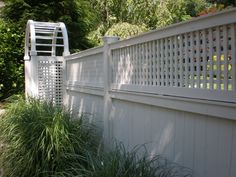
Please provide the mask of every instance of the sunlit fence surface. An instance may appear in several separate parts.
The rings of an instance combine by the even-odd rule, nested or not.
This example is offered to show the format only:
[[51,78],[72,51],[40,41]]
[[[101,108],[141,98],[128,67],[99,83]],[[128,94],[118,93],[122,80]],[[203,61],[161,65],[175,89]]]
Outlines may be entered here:
[[234,39],[232,39],[235,35],[235,25],[231,24],[218,27],[214,27],[173,36],[139,44],[135,44],[131,46],[112,50],[113,74],[112,82],[117,83],[138,85],[173,87],[198,88],[212,90],[232,90],[232,45],[234,48]]
[[236,28],[234,18],[225,14],[221,14],[208,18],[196,19],[190,22],[184,23],[161,29],[139,37],[128,40],[129,45],[122,44],[122,45],[117,44],[111,45],[111,52],[112,82],[113,88],[117,88],[145,92],[194,98],[235,102],[236,81],[235,49],[236,47],[235,42]]

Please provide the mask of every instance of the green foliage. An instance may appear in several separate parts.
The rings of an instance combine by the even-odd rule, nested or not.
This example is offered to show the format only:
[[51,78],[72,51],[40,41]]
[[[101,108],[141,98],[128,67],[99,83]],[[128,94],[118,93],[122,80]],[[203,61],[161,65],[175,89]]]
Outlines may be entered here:
[[24,36],[18,25],[12,24],[14,23],[4,22],[4,21],[0,19],[0,72],[0,100],[9,96],[14,93],[15,93],[19,92],[23,90],[24,79],[23,72],[24,67],[23,66],[23,52],[24,48],[23,43]]
[[123,39],[128,38],[132,36],[137,35],[143,32],[147,31],[147,29],[145,26],[145,25],[140,26],[136,25],[133,25],[126,22],[119,22],[121,23],[116,23],[114,24],[106,31],[105,27],[102,25],[97,28],[98,29],[90,33],[91,34],[87,37],[93,42],[94,45],[102,45],[103,43],[102,38],[104,35],[109,36],[118,36]]
[[3,116],[0,119],[0,144],[3,144],[3,148],[0,157],[0,164],[3,168],[7,177],[13,177],[17,176],[26,177],[32,176],[37,177],[66,176],[70,177],[78,174],[82,174],[86,172],[85,167],[88,165],[85,159],[88,150],[90,152],[94,152],[97,146],[95,134],[93,129],[84,122],[82,118],[72,119],[70,113],[63,110],[62,108],[56,107],[49,103],[36,101],[32,99],[26,102],[22,99],[14,103],[10,104]]
[[5,0],[6,5],[3,10],[3,18],[7,20],[11,20],[12,22],[20,25],[24,30],[27,20],[31,19],[37,21],[42,21],[49,22],[47,21],[57,22],[61,21],[65,23],[67,27],[69,35],[71,49],[85,49],[91,46],[90,45],[85,36],[90,31],[94,24],[96,20],[96,16],[94,14],[88,1],[84,0],[25,0]]
[[127,22],[127,23],[139,25],[144,24],[148,26],[148,27],[152,26],[156,19],[155,14],[157,11],[156,6],[157,8],[157,1],[147,0],[148,1],[140,0],[89,0],[93,3],[92,4],[96,10],[101,22],[108,28],[109,28],[114,24],[121,22]]
[[185,1],[186,5],[186,13],[190,15],[191,17],[195,17],[199,15],[199,13],[205,9],[209,8],[213,5],[205,0],[187,0]]
[[122,22],[127,22],[131,24],[135,24],[139,26],[140,25],[145,24],[146,27],[150,29],[154,29],[158,27],[174,23],[181,21],[186,20],[193,16],[197,16],[198,12],[210,5],[204,0],[168,0],[162,1],[154,0],[156,1],[150,0],[90,0],[95,10],[96,10],[100,20],[108,29],[114,24]]
[[[185,168],[173,163],[168,162],[167,160],[159,156],[154,156],[152,157],[148,156],[146,149],[142,146],[138,146],[131,150],[132,151],[127,151],[123,144],[116,144],[115,149],[109,152],[105,152],[101,154],[95,159],[90,160],[90,164],[93,172],[91,176],[94,177],[191,177],[192,175],[191,170]],[[144,154],[139,153],[144,150]]]
[[128,38],[128,37],[136,35],[141,33],[145,31],[147,31],[147,29],[144,25],[142,26],[134,25],[124,22],[122,23],[118,23],[111,26],[111,28],[109,28],[105,34],[105,35],[109,35],[118,36],[122,38]]
[[157,15],[158,20],[157,25],[157,27],[167,26],[168,25],[182,21],[183,21],[187,20],[191,18],[191,16],[187,14],[186,9],[186,5],[185,0],[174,0],[176,1],[170,0],[164,0],[166,1],[161,1],[157,8],[159,9]]
[[[101,44],[101,37],[108,33],[118,35],[117,33],[121,33],[122,37],[130,37],[130,34],[133,34],[133,32],[130,33],[130,28],[133,24],[136,32],[136,27],[146,27],[140,29],[141,32],[154,29],[168,25],[178,22],[187,20],[194,16],[197,16],[199,12],[210,6],[210,3],[207,3],[206,0],[168,0],[162,1],[154,0],[90,0],[91,3],[97,14],[97,19],[98,21],[96,30],[92,31],[88,36],[89,40],[91,40],[93,44],[97,45]],[[120,26],[122,29],[122,33],[117,30]],[[139,33],[134,33],[135,35]]]
[[103,43],[102,39],[105,34],[107,29],[104,25],[105,24],[100,24],[102,25],[98,26],[96,30],[90,32],[87,37],[94,46],[102,45]]
[[236,7],[236,1],[234,0],[206,0],[209,2],[215,4],[222,4],[227,7],[227,6],[231,6]]

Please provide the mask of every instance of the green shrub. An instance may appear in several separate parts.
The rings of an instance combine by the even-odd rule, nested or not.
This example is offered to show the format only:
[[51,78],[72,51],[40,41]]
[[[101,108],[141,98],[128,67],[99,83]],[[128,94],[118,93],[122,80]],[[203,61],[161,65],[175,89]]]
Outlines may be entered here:
[[0,72],[0,100],[1,100],[15,93],[19,93],[19,92],[23,91],[24,83],[24,77],[23,72],[24,68],[23,63],[23,49],[24,51],[23,42],[24,34],[20,29],[18,25],[11,23],[4,22],[4,21],[0,19]]
[[91,31],[88,35],[87,37],[93,45],[97,46],[99,45],[103,45],[103,36],[117,36],[121,38],[122,39],[130,38],[131,37],[142,33],[148,30],[144,24],[140,25],[136,25],[125,22],[121,22],[113,24],[110,28],[109,28],[103,24],[99,25],[95,31]]
[[146,25],[135,25],[125,22],[120,22],[122,23],[118,23],[113,25],[109,28],[105,34],[105,35],[112,36],[118,36],[124,39],[124,38],[128,38],[132,36],[137,35],[148,30],[147,29],[145,26]]
[[5,113],[0,120],[0,144],[3,144],[3,148],[0,157],[0,166],[2,166],[7,177],[14,177],[18,176],[23,177],[36,177],[59,176],[74,176],[80,174],[79,176],[86,173],[86,165],[87,167],[86,157],[87,151],[95,151],[97,146],[95,141],[96,139],[94,131],[91,127],[85,124],[82,118],[76,119],[72,119],[70,113],[65,111],[61,108],[53,106],[52,104],[31,99],[27,103],[22,99],[18,101],[10,104]]

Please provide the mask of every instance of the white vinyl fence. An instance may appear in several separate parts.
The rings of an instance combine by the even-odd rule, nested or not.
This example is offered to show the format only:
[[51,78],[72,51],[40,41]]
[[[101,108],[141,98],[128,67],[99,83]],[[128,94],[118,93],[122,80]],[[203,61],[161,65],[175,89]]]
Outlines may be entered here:
[[151,156],[155,154],[160,154],[173,161],[193,169],[194,177],[236,177],[236,171],[236,8],[226,11],[198,18],[192,20],[149,32],[129,39],[118,41],[118,37],[104,37],[104,46],[91,49],[74,54],[64,56],[63,71],[64,86],[63,103],[75,113],[87,113],[91,116],[88,118],[103,129],[103,135],[106,147],[110,147],[113,139],[121,140],[129,148],[145,143]]

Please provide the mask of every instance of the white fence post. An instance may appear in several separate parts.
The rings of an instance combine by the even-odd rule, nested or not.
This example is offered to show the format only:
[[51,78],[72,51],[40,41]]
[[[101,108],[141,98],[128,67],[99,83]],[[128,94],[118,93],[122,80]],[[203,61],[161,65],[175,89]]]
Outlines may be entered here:
[[104,127],[103,136],[104,142],[106,147],[111,147],[112,133],[112,121],[110,117],[110,113],[112,102],[109,92],[110,88],[111,79],[110,74],[111,76],[110,67],[110,59],[111,51],[109,47],[109,44],[113,42],[115,42],[119,40],[119,37],[113,36],[104,36],[103,40],[104,42]]
[[25,91],[26,97],[30,96],[31,97],[37,97],[38,93],[38,83],[37,76],[38,78],[37,72],[34,71],[37,69],[38,65],[37,61],[35,60],[35,56],[37,55],[31,55],[30,59],[25,59],[24,64],[25,62]]

